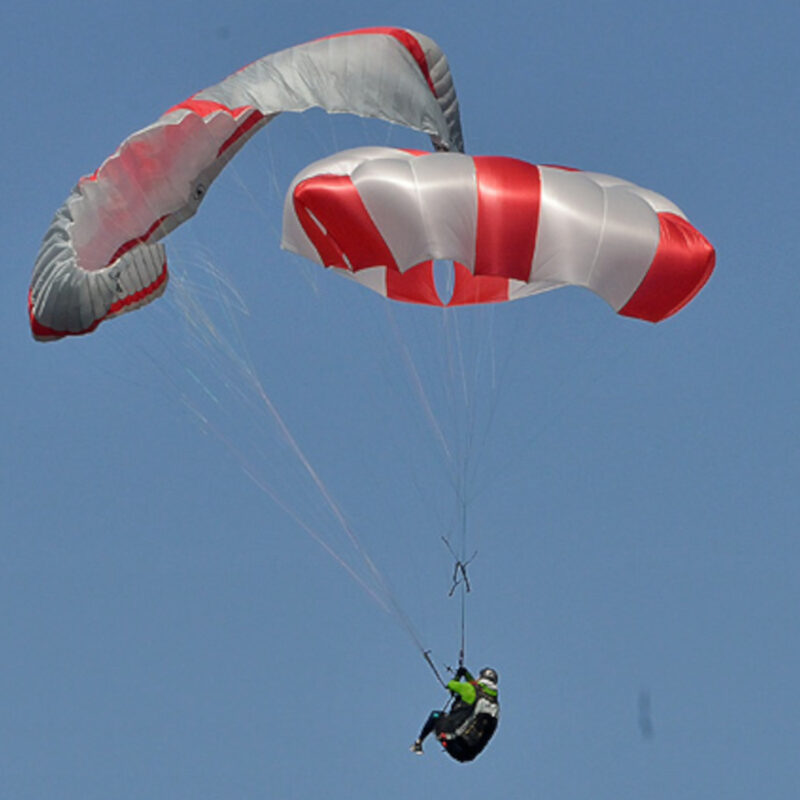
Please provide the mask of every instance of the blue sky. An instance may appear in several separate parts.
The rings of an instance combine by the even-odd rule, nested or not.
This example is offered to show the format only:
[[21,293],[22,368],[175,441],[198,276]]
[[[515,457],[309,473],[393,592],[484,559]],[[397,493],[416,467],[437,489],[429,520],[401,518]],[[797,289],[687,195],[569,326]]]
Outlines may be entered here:
[[[33,2],[3,9],[0,51],[6,82],[1,230],[7,246],[0,304],[5,341],[0,490],[0,795],[11,798],[398,798],[435,796],[531,798],[795,798],[799,781],[800,718],[798,424],[796,248],[799,8],[795,2],[679,2],[653,7],[628,2],[267,4],[251,2]],[[39,240],[75,181],[168,107],[260,56],[331,32],[390,23],[432,35],[449,57],[461,103],[467,150],[613,173],[661,192],[677,203],[717,248],[717,268],[705,290],[683,312],[657,327],[621,318],[590,294],[570,289],[491,310],[450,316],[399,306],[313,268],[278,248],[282,193],[294,173],[313,160],[353,144],[426,145],[426,137],[389,126],[316,114],[280,118],[252,141],[215,185],[198,216],[166,241],[173,279],[165,298],[77,340],[42,346],[30,338],[24,301]],[[495,741],[472,766],[456,765],[430,745],[423,760],[406,751],[428,711],[445,699],[410,636],[279,503],[287,507],[332,551],[365,572],[321,494],[233,359],[198,341],[181,308],[187,298],[200,298],[232,351],[252,365],[265,392],[439,666],[458,656],[458,603],[447,596],[453,564],[440,536],[455,536],[458,501],[403,356],[409,352],[453,452],[470,442],[467,547],[472,553],[466,656],[475,669],[488,662],[499,671],[503,716]],[[451,375],[445,346],[457,336],[467,379]],[[643,736],[638,716],[641,696],[649,697],[653,737]],[[250,313],[230,313],[234,290]]]

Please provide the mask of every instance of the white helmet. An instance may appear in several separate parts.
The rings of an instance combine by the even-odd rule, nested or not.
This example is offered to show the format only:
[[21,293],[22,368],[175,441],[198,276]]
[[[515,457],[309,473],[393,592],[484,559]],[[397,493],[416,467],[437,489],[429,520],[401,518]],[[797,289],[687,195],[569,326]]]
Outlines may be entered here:
[[479,681],[483,680],[489,682],[497,684],[498,680],[497,672],[493,669],[488,667],[484,667],[479,674]]

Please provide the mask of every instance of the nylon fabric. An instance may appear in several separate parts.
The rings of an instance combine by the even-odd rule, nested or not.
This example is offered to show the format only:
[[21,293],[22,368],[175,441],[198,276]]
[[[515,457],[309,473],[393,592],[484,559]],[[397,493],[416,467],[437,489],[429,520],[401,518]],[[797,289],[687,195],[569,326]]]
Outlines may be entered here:
[[473,162],[477,180],[478,211],[473,275],[489,275],[529,282],[537,233],[541,198],[539,167],[514,159],[475,157]]
[[[445,56],[432,39],[404,29],[380,29],[375,32],[356,31],[290,48],[253,62],[216,85],[203,90],[170,109],[154,123],[131,135],[91,176],[81,179],[55,216],[45,236],[35,264],[28,299],[31,327],[35,338],[47,339],[90,332],[104,319],[152,300],[162,292],[167,273],[156,286],[132,268],[138,261],[119,258],[127,249],[152,245],[195,214],[215,178],[251,137],[280,113],[319,107],[331,113],[349,113],[389,121],[429,133],[436,149],[459,149],[463,147],[458,104]],[[113,280],[115,288],[126,286],[129,294],[108,293],[105,282],[92,276],[113,269],[117,277],[129,269],[126,281]]]
[[[667,318],[689,302],[703,286],[713,270],[713,248],[667,198],[613,176],[536,165],[501,157],[473,157],[462,154],[418,154],[386,148],[353,149],[316,162],[297,175],[286,197],[282,246],[322,264],[326,258],[299,226],[291,197],[302,194],[313,214],[315,201],[308,187],[328,174],[349,176],[372,223],[369,241],[379,241],[370,260],[385,276],[353,274],[358,281],[394,299],[443,304],[428,273],[413,291],[392,293],[389,287],[400,274],[433,259],[454,260],[455,290],[447,305],[460,305],[516,299],[568,285],[586,288],[603,298],[617,312],[654,322]],[[364,246],[363,223],[351,199],[340,203],[330,195],[319,195],[320,212],[337,218],[337,246],[342,249]]]

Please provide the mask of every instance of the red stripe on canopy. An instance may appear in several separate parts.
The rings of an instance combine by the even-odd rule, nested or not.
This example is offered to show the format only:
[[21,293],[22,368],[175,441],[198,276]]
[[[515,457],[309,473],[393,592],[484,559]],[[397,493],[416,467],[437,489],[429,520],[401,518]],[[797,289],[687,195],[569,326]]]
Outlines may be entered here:
[[525,282],[529,280],[537,234],[541,193],[541,183],[539,167],[520,160],[502,157],[474,157],[478,192],[478,210],[474,275],[513,278]]
[[443,305],[436,289],[433,265],[433,261],[425,261],[414,266],[402,273],[396,270],[386,269],[386,296],[391,299],[408,302],[436,306]]
[[401,273],[389,248],[368,212],[350,176],[318,175],[301,182],[294,189],[293,198],[296,215],[304,230],[326,266],[346,269],[353,272],[372,267],[385,266],[387,298],[433,305],[441,305],[435,286],[431,261],[423,262]]
[[715,264],[715,252],[713,247],[703,235],[686,220],[675,214],[664,212],[658,215],[660,224],[660,240],[655,256],[647,273],[639,286],[627,303],[618,313],[622,315],[658,322],[676,313],[693,299],[709,279]]
[[509,297],[509,280],[504,277],[489,275],[473,275],[466,266],[458,262],[453,262],[455,279],[453,294],[447,306],[453,306],[507,301]]
[[298,219],[326,266],[333,266],[353,271],[376,266],[384,266],[397,271],[397,266],[391,252],[368,212],[350,176],[318,175],[301,182],[295,187],[293,195],[294,206]]
[[127,252],[140,244],[147,242],[152,235],[158,228],[170,215],[167,214],[154,221],[146,231],[141,235],[126,242],[119,247],[117,249],[107,263],[106,266],[109,266]]

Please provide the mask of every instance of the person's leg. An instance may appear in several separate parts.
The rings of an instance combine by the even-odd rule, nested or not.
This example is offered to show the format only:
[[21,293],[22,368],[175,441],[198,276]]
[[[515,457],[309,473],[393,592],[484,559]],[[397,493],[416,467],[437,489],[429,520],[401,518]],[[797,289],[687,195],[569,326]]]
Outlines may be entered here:
[[434,729],[438,720],[439,720],[442,715],[442,711],[432,711],[424,725],[418,737],[418,741],[422,742]]
[[410,749],[417,754],[422,754],[422,742],[436,727],[438,722],[442,716],[442,711],[432,711],[423,726],[418,737],[412,745]]

